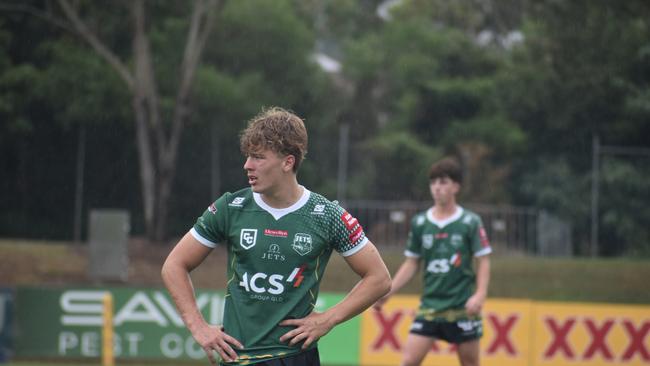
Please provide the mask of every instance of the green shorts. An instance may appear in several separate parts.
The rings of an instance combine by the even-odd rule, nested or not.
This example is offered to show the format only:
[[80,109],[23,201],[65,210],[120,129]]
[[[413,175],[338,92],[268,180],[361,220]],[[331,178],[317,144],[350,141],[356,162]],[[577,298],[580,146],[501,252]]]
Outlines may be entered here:
[[449,343],[456,344],[462,343],[478,339],[483,336],[483,328],[481,316],[469,316],[462,311],[453,311],[455,316],[450,316],[448,312],[442,313],[438,316],[433,316],[419,312],[411,326],[410,333],[416,334],[443,340]]
[[[320,366],[320,361],[318,349],[317,347],[313,347],[313,348],[301,353],[281,358],[278,358],[270,360],[252,364],[252,366]],[[226,365],[222,363],[221,365]]]

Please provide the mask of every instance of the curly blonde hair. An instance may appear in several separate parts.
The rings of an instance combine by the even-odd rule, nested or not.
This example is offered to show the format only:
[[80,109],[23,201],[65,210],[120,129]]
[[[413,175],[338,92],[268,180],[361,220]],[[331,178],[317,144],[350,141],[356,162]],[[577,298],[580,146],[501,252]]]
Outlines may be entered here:
[[295,163],[292,170],[296,173],[307,152],[308,140],[307,132],[303,120],[293,113],[278,107],[273,107],[264,110],[249,121],[246,129],[241,132],[240,139],[240,151],[246,156],[267,149],[284,156],[293,155],[295,159]]

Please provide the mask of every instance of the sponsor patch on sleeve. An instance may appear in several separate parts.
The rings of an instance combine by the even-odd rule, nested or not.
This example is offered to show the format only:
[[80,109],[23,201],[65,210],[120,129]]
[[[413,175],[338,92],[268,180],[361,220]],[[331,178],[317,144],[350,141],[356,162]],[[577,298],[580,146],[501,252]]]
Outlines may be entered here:
[[341,217],[342,220],[346,227],[349,231],[353,230],[356,225],[358,224],[358,220],[346,211],[344,211]]
[[482,248],[483,247],[489,247],[490,245],[487,235],[486,231],[485,231],[484,227],[480,227],[479,230],[479,235]]
[[348,232],[348,236],[350,243],[355,244],[364,236],[364,232],[362,227],[356,218],[351,215],[348,212],[344,211],[341,217],[341,219],[345,226]]
[[362,227],[360,225],[350,234],[349,238],[351,243],[355,243],[362,237],[363,233],[364,235]]

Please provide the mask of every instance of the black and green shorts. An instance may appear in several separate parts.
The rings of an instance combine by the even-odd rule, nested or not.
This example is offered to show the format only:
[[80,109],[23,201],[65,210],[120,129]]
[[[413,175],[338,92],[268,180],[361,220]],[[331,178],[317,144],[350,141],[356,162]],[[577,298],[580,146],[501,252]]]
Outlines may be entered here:
[[410,328],[410,333],[416,334],[443,340],[449,343],[456,344],[462,343],[478,339],[483,335],[483,328],[481,316],[469,316],[462,310],[454,310],[436,314],[431,314],[420,310]]
[[313,348],[295,355],[270,360],[252,364],[251,366],[320,366],[320,360],[317,346]]

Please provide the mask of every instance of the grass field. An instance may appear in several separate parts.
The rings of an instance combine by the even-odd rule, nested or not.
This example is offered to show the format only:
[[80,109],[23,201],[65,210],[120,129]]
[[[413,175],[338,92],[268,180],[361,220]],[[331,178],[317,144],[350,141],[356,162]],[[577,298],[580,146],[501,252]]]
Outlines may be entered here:
[[[574,301],[643,304],[650,304],[650,261],[625,258],[612,259],[550,258],[515,256],[494,256],[491,260],[491,280],[489,290],[489,297],[527,299],[551,301]],[[75,286],[94,283],[87,275],[87,258],[85,246],[74,246],[64,243],[6,240],[0,240],[0,257],[2,261],[0,268],[0,287],[63,285]],[[172,246],[151,246],[135,242],[130,244],[129,279],[125,286],[161,286],[160,267]],[[196,287],[205,288],[223,288],[226,281],[225,276],[226,252],[222,249],[217,249],[208,258],[205,264],[193,272],[192,276]],[[358,278],[347,266],[342,257],[333,254],[329,264],[320,291],[335,292],[346,292],[353,287]],[[379,249],[390,271],[393,275],[403,259],[402,251]],[[410,294],[418,293],[421,287],[419,275],[401,291]]]
[[[495,256],[491,261],[491,278],[488,297],[529,299],[547,301],[564,301],[650,304],[650,261],[629,259],[544,258],[536,257],[505,257]],[[343,290],[341,284],[349,285],[349,278],[354,276],[339,256],[333,256],[323,280],[322,290],[331,291]],[[393,275],[403,259],[402,253],[383,251],[382,256]],[[422,283],[419,275],[404,288],[402,292],[414,294],[419,292]]]

